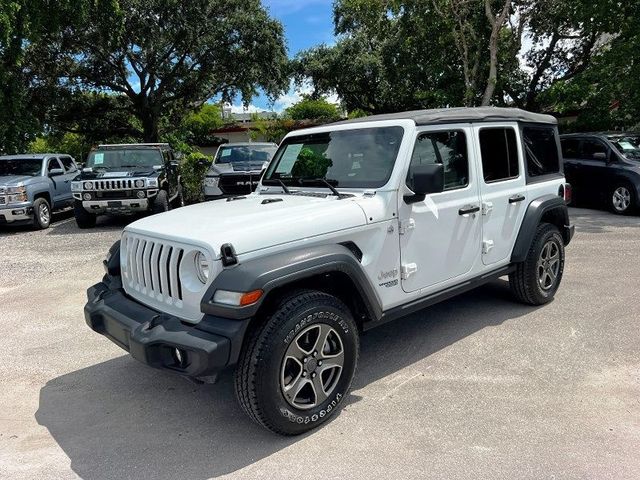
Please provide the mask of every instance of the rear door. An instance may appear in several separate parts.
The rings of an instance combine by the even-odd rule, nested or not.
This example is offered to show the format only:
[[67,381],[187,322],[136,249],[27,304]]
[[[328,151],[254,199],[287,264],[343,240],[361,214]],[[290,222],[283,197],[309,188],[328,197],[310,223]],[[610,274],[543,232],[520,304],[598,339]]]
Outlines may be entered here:
[[492,124],[490,125],[474,126],[476,148],[480,155],[480,162],[481,171],[479,181],[482,206],[482,260],[484,265],[497,265],[509,262],[511,251],[527,206],[526,189],[526,180],[524,172],[523,154],[521,146],[520,132],[517,124]]
[[424,201],[409,205],[399,198],[400,241],[402,265],[402,289],[409,292],[432,287],[434,291],[443,283],[463,276],[471,271],[480,253],[480,229],[478,180],[472,159],[473,139],[471,125],[465,125],[440,127],[430,127],[419,129],[407,178],[407,186],[411,188],[411,169],[416,166],[431,163],[443,163],[445,168],[445,190],[440,193],[428,195]]
[[601,196],[607,193],[610,183],[610,171],[608,161],[611,154],[610,149],[604,141],[595,137],[583,138],[581,145],[580,166],[580,181],[582,189],[581,193],[587,200],[593,200],[597,196]]

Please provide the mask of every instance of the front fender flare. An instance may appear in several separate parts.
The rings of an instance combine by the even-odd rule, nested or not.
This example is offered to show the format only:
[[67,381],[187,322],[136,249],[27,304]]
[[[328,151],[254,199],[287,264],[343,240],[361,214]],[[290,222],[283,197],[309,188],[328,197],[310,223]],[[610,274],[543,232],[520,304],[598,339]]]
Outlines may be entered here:
[[[293,250],[238,263],[237,265],[224,269],[216,278],[207,290],[201,304],[201,311],[204,313],[228,318],[243,319],[255,316],[262,303],[271,291],[288,284],[324,273],[339,272],[347,274],[356,286],[372,319],[380,318],[382,314],[381,303],[359,261],[347,247],[339,244],[328,244]],[[237,307],[213,303],[214,294],[217,289],[239,292],[248,292],[259,289],[265,292],[258,303],[243,307]]]

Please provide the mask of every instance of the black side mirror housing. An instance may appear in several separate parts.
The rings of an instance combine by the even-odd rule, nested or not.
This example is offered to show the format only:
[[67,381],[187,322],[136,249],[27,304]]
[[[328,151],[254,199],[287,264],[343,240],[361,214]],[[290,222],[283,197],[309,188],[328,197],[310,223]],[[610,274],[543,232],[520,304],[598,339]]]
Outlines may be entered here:
[[593,159],[600,160],[608,160],[608,157],[606,153],[602,152],[597,152],[593,154]]
[[444,191],[444,166],[441,164],[426,164],[413,167],[409,179],[409,183],[412,187],[413,195],[404,195],[404,203],[411,204],[423,201],[428,194],[439,193]]

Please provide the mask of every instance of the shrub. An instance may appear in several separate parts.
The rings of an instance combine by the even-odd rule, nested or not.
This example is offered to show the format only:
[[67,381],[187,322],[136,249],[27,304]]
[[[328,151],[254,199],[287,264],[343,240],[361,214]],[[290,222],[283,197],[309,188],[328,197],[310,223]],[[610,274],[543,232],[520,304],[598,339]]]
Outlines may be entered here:
[[193,152],[182,157],[180,164],[180,168],[183,190],[183,194],[185,202],[190,204],[199,202],[203,200],[203,184],[206,173],[213,159],[199,152]]

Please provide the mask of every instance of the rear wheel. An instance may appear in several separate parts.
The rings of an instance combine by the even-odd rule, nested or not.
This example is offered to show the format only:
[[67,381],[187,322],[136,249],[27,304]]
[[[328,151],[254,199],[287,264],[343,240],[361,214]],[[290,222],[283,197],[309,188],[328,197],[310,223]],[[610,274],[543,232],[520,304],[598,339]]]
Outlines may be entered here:
[[350,387],[357,362],[359,343],[357,327],[347,307],[337,298],[322,292],[306,290],[298,292],[284,299],[261,327],[257,329],[244,347],[235,375],[236,394],[241,406],[254,421],[275,432],[284,435],[297,435],[317,427],[326,421],[338,410]]
[[81,202],[76,200],[74,203],[74,214],[76,221],[78,227],[82,229],[93,228],[96,224],[97,217],[96,215],[86,211]]
[[517,299],[524,303],[532,305],[542,305],[552,300],[560,284],[563,273],[565,257],[564,242],[558,228],[553,224],[543,223],[538,226],[534,239],[524,262],[517,264],[516,269],[509,277],[511,289]]
[[33,208],[33,223],[35,228],[40,229],[45,229],[50,226],[51,218],[51,207],[48,201],[44,198],[38,198],[34,201]]
[[632,213],[633,208],[635,204],[635,195],[633,187],[625,183],[621,183],[614,186],[610,195],[610,207],[614,213],[624,215]]

